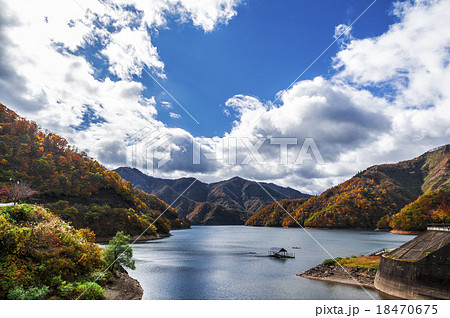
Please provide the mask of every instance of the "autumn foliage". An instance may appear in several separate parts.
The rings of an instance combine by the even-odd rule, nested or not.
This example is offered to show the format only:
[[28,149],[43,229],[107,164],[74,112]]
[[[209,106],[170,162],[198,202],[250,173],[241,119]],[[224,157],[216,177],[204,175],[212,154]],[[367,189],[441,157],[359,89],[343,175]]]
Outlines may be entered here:
[[412,229],[425,229],[428,222],[450,222],[449,215],[448,190],[450,186],[450,145],[446,145],[414,159],[394,164],[374,166],[358,174],[341,184],[325,191],[319,196],[313,197],[307,200],[280,200],[281,208],[278,203],[274,203],[261,209],[248,220],[246,225],[259,226],[283,226],[287,227],[300,225],[308,227],[325,228],[357,228]]
[[[98,237],[113,237],[117,231],[122,230],[127,234],[134,235],[139,234],[149,226],[149,234],[158,233],[168,233],[172,227],[189,227],[188,221],[178,219],[177,212],[155,196],[147,194],[132,187],[130,183],[121,179],[118,174],[107,169],[86,154],[69,145],[66,140],[55,134],[45,132],[35,123],[24,119],[0,103],[0,185],[9,192],[13,185],[10,180],[21,180],[26,181],[30,188],[37,191],[32,202],[43,204],[78,228],[88,227],[96,233]],[[164,211],[166,211],[162,217],[152,226],[153,221]]]
[[88,230],[77,230],[72,227],[47,210],[38,206],[24,204],[0,208],[0,299],[39,299],[46,298],[69,299],[74,297],[89,284],[96,293],[90,293],[85,296],[91,299],[103,298],[103,289],[96,284],[92,285],[94,280],[93,275],[101,270],[106,266],[101,254],[101,248],[94,244],[94,234]]
[[450,188],[448,189],[443,189],[424,194],[415,201],[405,206],[401,211],[401,212],[393,216],[390,222],[390,226],[395,229],[404,230],[425,230],[428,223],[450,223]]
[[4,198],[5,200],[10,201],[14,203],[19,203],[22,201],[27,199],[36,194],[37,194],[37,191],[33,190],[26,182],[15,181],[11,186],[1,186],[0,189],[0,196]]

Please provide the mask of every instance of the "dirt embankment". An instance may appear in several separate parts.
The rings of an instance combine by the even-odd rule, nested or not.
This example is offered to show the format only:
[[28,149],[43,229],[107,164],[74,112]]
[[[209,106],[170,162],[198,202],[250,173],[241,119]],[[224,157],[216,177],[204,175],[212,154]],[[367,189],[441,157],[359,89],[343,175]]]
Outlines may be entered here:
[[132,278],[128,275],[127,271],[122,268],[117,272],[116,279],[113,283],[108,284],[104,287],[105,291],[105,300],[138,300],[142,299],[143,294],[143,290],[140,284],[137,280]]
[[372,269],[353,267],[334,265],[324,265],[320,264],[300,274],[296,275],[307,278],[320,280],[355,285],[361,285],[365,287],[369,287],[374,288],[374,282],[376,270]]

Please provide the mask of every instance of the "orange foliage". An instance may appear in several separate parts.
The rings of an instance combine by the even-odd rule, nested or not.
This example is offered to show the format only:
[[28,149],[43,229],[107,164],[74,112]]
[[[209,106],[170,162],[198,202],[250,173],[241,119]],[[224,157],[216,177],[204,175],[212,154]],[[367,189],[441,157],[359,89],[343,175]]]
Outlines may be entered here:
[[45,205],[78,228],[88,227],[99,236],[114,236],[117,231],[123,230],[125,234],[135,235],[147,228],[159,214],[168,209],[162,218],[155,223],[157,232],[166,233],[170,231],[171,221],[181,225],[175,210],[154,196],[145,193],[132,187],[130,183],[120,178],[118,174],[105,168],[101,164],[84,153],[70,147],[65,139],[52,133],[46,133],[39,129],[36,123],[23,119],[0,103],[0,180],[0,185],[9,185],[12,180],[25,180],[30,183],[31,187],[39,192],[35,201]]

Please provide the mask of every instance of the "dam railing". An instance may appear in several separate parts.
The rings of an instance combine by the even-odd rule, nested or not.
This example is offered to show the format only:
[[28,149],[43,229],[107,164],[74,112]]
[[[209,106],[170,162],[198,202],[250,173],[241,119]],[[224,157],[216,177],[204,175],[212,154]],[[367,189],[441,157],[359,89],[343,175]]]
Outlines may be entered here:
[[427,225],[427,230],[430,231],[449,231],[450,233],[450,223],[432,223]]

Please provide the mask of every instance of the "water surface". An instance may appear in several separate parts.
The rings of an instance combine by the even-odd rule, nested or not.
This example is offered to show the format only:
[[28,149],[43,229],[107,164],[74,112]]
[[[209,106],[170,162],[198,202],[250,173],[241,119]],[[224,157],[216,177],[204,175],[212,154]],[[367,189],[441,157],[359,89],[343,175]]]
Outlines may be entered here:
[[[143,299],[372,299],[382,299],[375,290],[364,290],[360,287],[306,279],[295,275],[320,263],[325,259],[331,257],[307,234],[309,233],[326,249],[335,257],[365,254],[383,248],[395,248],[415,237],[411,235],[396,235],[388,233],[359,230],[304,230],[297,228],[270,228],[235,226],[193,226],[192,229],[172,231],[173,236],[160,240],[136,243],[133,247],[136,271],[129,270],[130,275],[139,280],[144,290]],[[275,259],[266,256],[269,248],[274,246],[287,248],[289,252],[295,252],[296,259]]]

